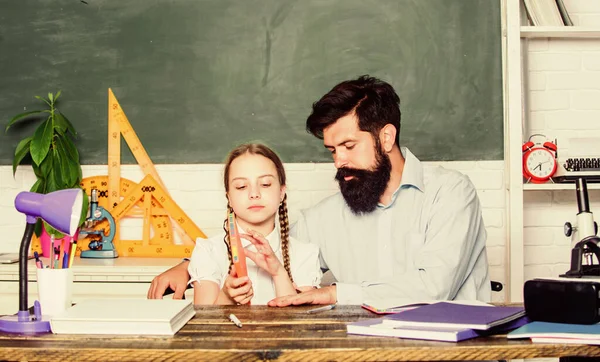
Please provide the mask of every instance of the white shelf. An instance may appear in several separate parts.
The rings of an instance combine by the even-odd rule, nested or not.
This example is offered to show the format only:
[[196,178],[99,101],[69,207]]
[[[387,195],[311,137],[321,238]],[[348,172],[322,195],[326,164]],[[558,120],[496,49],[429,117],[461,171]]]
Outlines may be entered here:
[[521,38],[600,38],[600,28],[596,27],[589,27],[567,26],[562,27],[558,26],[521,26],[520,32]]
[[[529,183],[523,185],[523,190],[528,191],[546,191],[567,190],[575,190],[575,183],[555,183],[537,184]],[[600,189],[600,183],[587,183],[587,190],[594,189]]]

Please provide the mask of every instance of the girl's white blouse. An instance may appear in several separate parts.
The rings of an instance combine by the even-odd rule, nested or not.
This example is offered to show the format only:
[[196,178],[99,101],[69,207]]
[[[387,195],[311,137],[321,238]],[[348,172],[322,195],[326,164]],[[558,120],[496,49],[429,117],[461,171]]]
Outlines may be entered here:
[[[195,247],[192,253],[188,269],[191,278],[189,282],[206,280],[216,282],[221,289],[228,274],[230,264],[226,245],[223,240],[225,233],[224,231],[208,239],[197,239]],[[319,250],[316,245],[300,241],[290,236],[289,244],[290,266],[293,278],[297,286],[318,286],[322,276],[319,259]],[[250,302],[254,305],[264,305],[270,300],[276,297],[274,284],[270,275],[265,271],[261,269],[250,259],[246,258],[248,274],[253,286],[254,296]],[[279,227],[276,227],[266,238],[278,259],[283,262],[280,239]],[[256,251],[254,245],[242,238],[242,244],[247,250]],[[238,224],[238,229],[240,233],[244,232]]]

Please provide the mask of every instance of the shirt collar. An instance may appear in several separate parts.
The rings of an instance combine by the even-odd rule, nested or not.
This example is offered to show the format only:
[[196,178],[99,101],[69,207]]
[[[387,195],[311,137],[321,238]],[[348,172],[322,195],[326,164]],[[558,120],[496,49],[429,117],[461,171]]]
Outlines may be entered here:
[[[278,253],[280,246],[280,229],[278,220],[276,217],[275,222],[275,226],[273,230],[270,234],[266,235],[265,237],[269,243],[274,253]],[[240,238],[242,243],[242,247],[247,248],[251,248],[250,251],[256,251],[255,247],[251,242],[244,238]],[[246,233],[246,232],[236,220],[239,234],[240,233]]]
[[421,191],[424,191],[423,170],[423,166],[420,160],[406,147],[401,147],[400,150],[405,161],[400,184],[393,194],[389,205],[378,204],[378,208],[382,209],[386,209],[392,206],[395,202],[402,188],[409,188],[413,187]]
[[423,170],[423,166],[421,162],[409,149],[405,147],[401,147],[401,152],[404,158],[405,158],[405,162],[402,174],[400,188],[405,187],[414,187],[422,191],[424,190]]

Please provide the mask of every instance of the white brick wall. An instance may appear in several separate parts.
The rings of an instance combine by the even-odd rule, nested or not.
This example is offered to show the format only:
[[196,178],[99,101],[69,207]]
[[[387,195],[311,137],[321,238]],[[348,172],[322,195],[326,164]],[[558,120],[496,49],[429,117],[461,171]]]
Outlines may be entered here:
[[[568,156],[569,148],[568,138],[581,137],[600,137],[600,52],[600,39],[529,39],[526,57],[525,80],[530,91],[525,95],[529,119],[525,126],[525,136],[535,133],[545,134],[550,139],[558,141],[559,155]],[[524,271],[526,280],[536,277],[553,276],[563,273],[569,269],[571,240],[563,234],[563,226],[566,221],[574,222],[577,211],[575,191],[525,191],[524,198]],[[600,1],[578,0],[563,0],[575,25],[599,27],[600,23]],[[600,216],[600,190],[589,190],[590,210]]]

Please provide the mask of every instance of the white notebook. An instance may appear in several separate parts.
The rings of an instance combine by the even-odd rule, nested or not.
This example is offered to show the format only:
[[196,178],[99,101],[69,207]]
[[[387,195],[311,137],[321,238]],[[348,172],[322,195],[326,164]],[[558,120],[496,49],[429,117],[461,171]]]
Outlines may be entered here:
[[173,335],[180,329],[196,314],[191,300],[180,300],[166,299],[160,300],[138,299],[90,299],[81,301],[64,312],[55,316],[50,319],[52,332],[56,334],[96,334],[149,335]]

